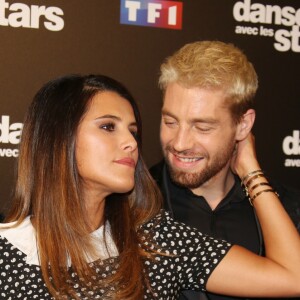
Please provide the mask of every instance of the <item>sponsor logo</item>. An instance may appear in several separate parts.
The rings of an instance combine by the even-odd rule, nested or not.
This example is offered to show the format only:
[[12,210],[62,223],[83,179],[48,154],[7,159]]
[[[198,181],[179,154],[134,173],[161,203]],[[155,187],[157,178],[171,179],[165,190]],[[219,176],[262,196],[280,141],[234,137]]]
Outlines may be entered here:
[[[16,145],[20,143],[20,141],[23,125],[22,123],[14,123],[10,124],[10,117],[6,115],[2,115],[0,120],[0,157],[17,157],[19,153],[19,149],[14,149],[8,148],[9,144]],[[4,144],[4,148],[1,147],[2,146],[1,144]]]
[[[287,136],[283,139],[282,148],[284,153],[289,156],[294,155],[300,155],[300,131],[298,130],[294,130],[292,135],[291,136]],[[290,158],[286,158],[285,161],[285,167],[300,167],[300,159]]]
[[[242,23],[235,27],[235,33],[252,36],[258,36],[268,38],[272,38],[275,40],[273,44],[275,49],[280,52],[284,52],[291,51],[300,53],[300,8],[296,8],[289,6],[280,7],[279,5],[267,5],[256,2],[251,4],[251,0],[237,1],[233,7],[233,17],[237,22]],[[255,23],[255,26],[251,25]]]
[[182,28],[182,19],[183,3],[176,1],[147,0],[121,0],[121,12],[120,23],[122,24],[142,26],[158,27],[161,28],[176,29],[178,30]]
[[62,17],[64,13],[62,9],[58,7],[50,6],[50,7],[34,5],[29,6],[23,3],[14,3],[10,4],[5,0],[0,0],[0,26],[6,26],[18,28],[18,27],[39,29],[42,24],[47,30],[54,31],[61,31],[64,27],[64,21]]

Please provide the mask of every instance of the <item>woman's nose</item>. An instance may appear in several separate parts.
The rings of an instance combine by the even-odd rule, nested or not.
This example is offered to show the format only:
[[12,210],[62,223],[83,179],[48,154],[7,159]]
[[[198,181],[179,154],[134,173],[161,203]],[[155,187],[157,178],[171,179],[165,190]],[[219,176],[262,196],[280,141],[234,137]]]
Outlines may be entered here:
[[136,139],[132,133],[133,132],[128,132],[126,135],[126,137],[123,142],[122,144],[122,148],[125,150],[132,152],[132,151],[136,150],[138,145]]

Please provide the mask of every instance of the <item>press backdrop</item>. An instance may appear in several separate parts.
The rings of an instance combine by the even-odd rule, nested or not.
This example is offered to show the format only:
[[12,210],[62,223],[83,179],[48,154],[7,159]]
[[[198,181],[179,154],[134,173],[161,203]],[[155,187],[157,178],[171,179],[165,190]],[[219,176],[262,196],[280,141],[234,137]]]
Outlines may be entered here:
[[159,130],[161,95],[157,85],[160,64],[169,55],[186,43],[198,40],[220,40],[233,43],[242,49],[253,63],[259,76],[259,90],[256,98],[257,118],[254,130],[256,136],[258,156],[264,170],[274,178],[294,187],[299,187],[300,171],[300,128],[299,124],[300,102],[300,0],[262,0],[258,1],[216,0],[148,1],[128,0],[46,0],[15,1],[7,0],[0,0],[0,209],[4,213],[9,206],[14,179],[14,171],[24,114],[35,92],[48,80],[69,73],[102,73],[113,77],[124,83],[131,91],[138,101],[143,117],[144,141],[144,156],[149,166],[160,160]]

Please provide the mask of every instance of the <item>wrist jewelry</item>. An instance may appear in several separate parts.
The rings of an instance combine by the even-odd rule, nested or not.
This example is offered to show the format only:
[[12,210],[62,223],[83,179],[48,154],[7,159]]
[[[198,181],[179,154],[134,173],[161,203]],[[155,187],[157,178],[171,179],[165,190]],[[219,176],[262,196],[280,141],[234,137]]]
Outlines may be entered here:
[[[256,180],[261,177],[265,177],[265,176],[262,170],[256,170],[249,173],[242,179],[241,184],[242,185],[251,205],[253,206],[253,202],[256,197],[265,192],[272,192],[279,196],[277,192],[272,188],[270,184],[266,181],[255,183]],[[251,193],[256,189],[262,186],[267,186],[269,187],[262,190],[261,190],[256,193],[251,197],[250,194]]]
[[253,175],[258,174],[258,173],[263,174],[263,171],[260,169],[253,171],[249,173],[246,175],[241,179],[242,183],[244,183],[246,179],[247,179]]
[[260,182],[262,183],[258,183],[253,186],[249,189],[248,193],[250,193],[257,187],[267,185],[265,186],[269,186],[271,185],[267,182]]
[[265,177],[264,173],[260,173],[256,175],[254,175],[248,179],[249,180],[245,183],[243,184],[248,188],[249,188],[254,180],[260,177]]
[[259,196],[261,194],[265,192],[272,192],[279,197],[279,194],[273,189],[264,189],[266,190],[262,190],[256,193],[253,197],[249,197],[249,201],[252,206],[253,206],[253,202],[255,198]]

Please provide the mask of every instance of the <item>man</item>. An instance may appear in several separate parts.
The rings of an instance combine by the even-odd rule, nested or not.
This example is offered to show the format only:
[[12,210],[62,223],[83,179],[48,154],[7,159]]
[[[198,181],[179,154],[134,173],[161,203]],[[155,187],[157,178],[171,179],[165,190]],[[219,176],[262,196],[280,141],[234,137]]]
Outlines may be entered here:
[[[173,213],[174,218],[199,229],[203,232],[243,246],[256,253],[263,255],[263,244],[259,223],[238,178],[230,169],[230,163],[235,150],[236,144],[245,139],[250,133],[255,120],[255,111],[253,107],[253,101],[258,85],[257,76],[253,66],[239,49],[232,45],[216,41],[202,41],[186,45],[169,58],[162,64],[159,82],[164,94],[161,123],[161,141],[164,157],[164,161],[151,168],[151,173],[161,188],[165,201],[165,207]],[[272,184],[279,194],[284,205],[299,230],[300,228],[300,192],[295,190],[289,190],[282,186]],[[219,295],[189,291],[184,291],[179,299],[209,299],[213,300],[226,299],[238,299]]]

